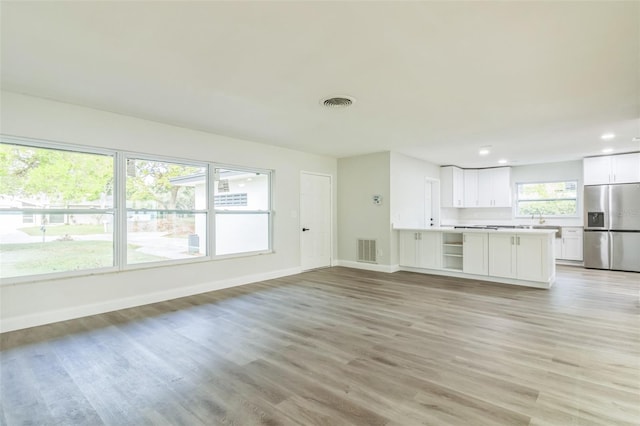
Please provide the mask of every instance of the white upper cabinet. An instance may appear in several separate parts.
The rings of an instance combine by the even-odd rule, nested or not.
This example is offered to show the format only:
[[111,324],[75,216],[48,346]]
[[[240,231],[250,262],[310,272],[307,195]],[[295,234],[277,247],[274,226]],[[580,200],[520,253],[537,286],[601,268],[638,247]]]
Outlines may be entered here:
[[640,153],[632,153],[630,154],[625,154],[612,156],[612,183],[629,183],[640,182]]
[[611,169],[611,157],[591,157],[583,159],[584,185],[607,184],[610,183]]
[[463,207],[464,197],[464,177],[463,170],[454,166],[448,166],[444,167],[441,167],[440,171],[441,179],[441,207]]
[[441,207],[511,207],[511,196],[510,167],[505,167],[485,169],[463,169],[453,166],[441,167]]
[[478,190],[478,170],[474,169],[466,169],[463,171],[464,181],[464,207],[479,207]]
[[494,186],[493,185],[494,207],[511,207],[512,204],[511,199],[511,169],[507,167],[497,168],[493,169],[493,180]]
[[503,167],[501,168],[495,168],[478,170],[478,186],[477,190],[478,196],[478,207],[511,207],[511,194],[510,171],[510,167]]
[[584,185],[591,185],[615,183],[627,183],[640,182],[640,153],[626,154],[585,158],[583,162],[584,176]]

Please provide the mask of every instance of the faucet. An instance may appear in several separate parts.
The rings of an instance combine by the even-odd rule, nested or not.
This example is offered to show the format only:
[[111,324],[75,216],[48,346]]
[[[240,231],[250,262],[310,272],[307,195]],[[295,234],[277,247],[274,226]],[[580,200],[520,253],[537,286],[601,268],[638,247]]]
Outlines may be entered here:
[[543,224],[547,221],[542,217],[542,215],[540,212],[539,219],[539,224]]

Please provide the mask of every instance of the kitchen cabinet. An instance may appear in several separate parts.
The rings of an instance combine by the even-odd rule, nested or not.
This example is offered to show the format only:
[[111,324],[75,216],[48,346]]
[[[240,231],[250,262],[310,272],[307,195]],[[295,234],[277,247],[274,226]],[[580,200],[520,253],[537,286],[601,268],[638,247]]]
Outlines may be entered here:
[[640,153],[623,154],[608,156],[591,157],[583,159],[584,185],[592,185],[616,183],[629,183],[640,182]]
[[400,241],[399,245],[400,269],[446,276],[467,277],[479,280],[521,285],[539,288],[549,288],[555,280],[555,266],[553,245],[555,230],[524,229],[520,230],[504,229],[471,229],[461,230],[443,227],[435,228],[393,228],[399,232]]
[[531,281],[538,281],[548,279],[549,270],[549,266],[545,260],[548,257],[547,254],[551,249],[551,244],[547,244],[550,240],[537,236],[525,234],[521,235],[517,233],[516,238],[516,278]]
[[611,165],[611,157],[607,156],[600,157],[596,157],[584,158],[583,163],[584,185],[606,184],[610,183]]
[[516,257],[515,234],[491,234],[489,237],[488,245],[489,257],[489,273],[493,276],[508,278],[516,278]]
[[463,203],[464,207],[479,207],[478,192],[478,169],[464,169],[463,173],[464,183],[464,201]]
[[574,227],[562,227],[562,238],[556,240],[558,243],[556,247],[556,258],[566,260],[583,261],[583,232],[582,228]]
[[441,207],[457,207],[455,208],[463,207],[464,197],[464,179],[463,170],[454,166],[448,166],[444,167],[441,167],[440,171],[441,179]]
[[403,266],[424,268],[431,269],[441,269],[441,233],[437,232],[428,232],[400,231],[399,238],[399,264]]
[[482,169],[478,170],[478,185],[477,189],[478,199],[478,207],[511,207],[511,196],[510,167],[502,167],[500,168]]
[[463,233],[463,260],[463,272],[466,273],[480,275],[488,275],[488,233]]
[[443,268],[446,269],[456,271],[462,271],[463,267],[463,237],[461,232],[454,232],[450,233],[446,232],[442,234],[442,255]]
[[625,154],[612,156],[612,183],[631,183],[640,182],[640,153],[632,153],[630,154]]
[[441,167],[441,201],[442,207],[511,207],[511,194],[510,167],[504,167],[485,169],[463,169],[453,166]]
[[500,234],[490,234],[488,247],[489,259],[489,274],[492,276],[530,281],[545,281],[549,279],[553,269],[552,260],[550,253],[552,249],[552,240],[546,236],[531,234],[504,233]]

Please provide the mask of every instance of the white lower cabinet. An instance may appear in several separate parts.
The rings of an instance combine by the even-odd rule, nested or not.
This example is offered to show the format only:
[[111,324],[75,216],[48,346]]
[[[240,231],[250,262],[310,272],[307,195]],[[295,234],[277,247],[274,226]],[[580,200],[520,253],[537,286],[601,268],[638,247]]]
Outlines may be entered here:
[[494,277],[496,281],[514,284],[548,288],[555,278],[554,239],[550,232],[541,233],[480,232],[475,231],[465,232],[450,230],[442,231],[399,230],[399,266],[423,270],[428,273],[475,278],[491,282]]
[[544,281],[548,279],[549,269],[546,260],[548,251],[551,247],[550,240],[533,235],[518,235],[516,237],[517,258],[516,265],[516,278],[531,281]]
[[562,237],[560,240],[560,253],[555,255],[557,258],[566,260],[583,261],[583,232],[582,228],[574,227],[576,228],[566,227],[562,227]]
[[491,234],[489,237],[489,273],[493,276],[507,278],[516,278],[516,249],[515,240],[516,236],[513,234]]
[[480,275],[488,275],[488,233],[463,233],[463,272],[466,273]]
[[401,266],[416,267],[430,269],[440,269],[442,265],[441,260],[441,233],[437,232],[401,231],[399,237],[399,262]]
[[546,281],[550,279],[552,269],[550,252],[553,248],[551,239],[546,236],[523,234],[489,234],[489,275],[498,277],[511,278],[529,281]]

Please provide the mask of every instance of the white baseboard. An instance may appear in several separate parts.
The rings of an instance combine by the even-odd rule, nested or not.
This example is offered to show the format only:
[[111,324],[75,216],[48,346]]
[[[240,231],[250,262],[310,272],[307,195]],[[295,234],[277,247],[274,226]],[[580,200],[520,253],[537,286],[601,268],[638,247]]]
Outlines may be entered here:
[[336,266],[342,266],[351,268],[360,269],[379,272],[391,273],[399,271],[400,269],[399,265],[385,265],[360,262],[341,260],[336,261]]
[[57,322],[128,308],[169,300],[252,283],[301,273],[300,267],[287,269],[258,274],[249,275],[208,282],[192,286],[178,288],[131,297],[111,300],[99,303],[84,305],[71,308],[50,311],[3,319],[0,322],[0,333],[12,331]]
[[556,259],[555,261],[556,265],[576,266],[577,267],[584,267],[584,262],[582,261],[574,261],[570,260]]
[[545,289],[549,289],[555,281],[555,273],[548,282],[537,282],[490,276],[469,274],[463,272],[459,272],[451,270],[443,270],[427,269],[411,267],[401,267],[400,270],[410,272],[432,275],[436,275],[485,281],[496,283],[509,284],[521,286]]

